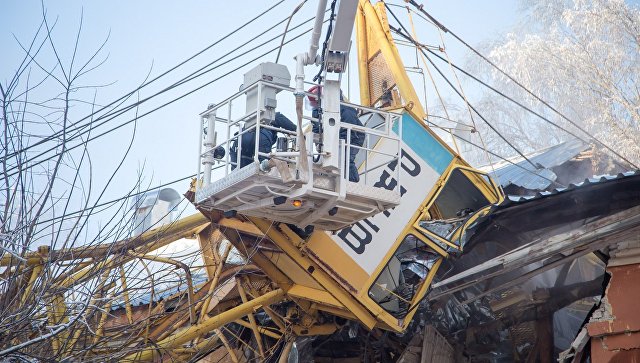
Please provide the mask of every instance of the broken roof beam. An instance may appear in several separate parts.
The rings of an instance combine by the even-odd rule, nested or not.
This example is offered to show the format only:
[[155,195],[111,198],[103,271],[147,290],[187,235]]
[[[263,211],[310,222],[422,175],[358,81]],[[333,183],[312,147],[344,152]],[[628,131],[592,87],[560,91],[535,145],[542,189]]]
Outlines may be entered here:
[[[538,239],[528,244],[478,265],[434,284],[433,289],[444,288],[443,292],[430,294],[429,299],[434,300],[462,290],[493,277],[504,274],[559,254],[569,254],[566,257],[528,273],[509,283],[509,286],[513,286],[515,281],[522,282],[524,276],[528,278],[552,268],[551,266],[556,267],[586,254],[618,242],[625,237],[637,235],[640,231],[640,206],[639,206],[590,222],[579,228],[545,239]],[[447,286],[471,277],[471,280],[446,290]],[[504,284],[501,288],[507,288]]]

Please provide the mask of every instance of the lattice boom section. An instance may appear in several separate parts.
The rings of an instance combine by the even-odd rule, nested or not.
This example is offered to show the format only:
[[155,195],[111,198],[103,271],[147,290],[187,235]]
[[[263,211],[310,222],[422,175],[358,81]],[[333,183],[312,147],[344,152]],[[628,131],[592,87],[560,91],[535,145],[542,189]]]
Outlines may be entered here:
[[378,51],[368,60],[370,92],[370,100],[372,101],[372,105],[379,101],[384,94],[386,98],[391,96],[390,92],[385,95],[385,93],[395,87],[395,81],[390,69],[385,60],[381,52]]

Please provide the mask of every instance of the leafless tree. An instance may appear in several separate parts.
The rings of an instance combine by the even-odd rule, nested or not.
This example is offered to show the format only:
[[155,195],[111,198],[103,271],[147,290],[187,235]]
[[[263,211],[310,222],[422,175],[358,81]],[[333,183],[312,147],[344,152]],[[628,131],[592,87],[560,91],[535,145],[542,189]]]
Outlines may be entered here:
[[[110,217],[99,228],[91,224],[91,218],[102,211],[105,193],[130,150],[125,147],[119,164],[105,183],[98,185],[92,178],[93,167],[87,141],[92,137],[93,122],[116,108],[98,110],[95,100],[101,85],[86,84],[86,78],[106,61],[103,50],[107,40],[86,57],[79,54],[83,20],[81,15],[76,38],[69,41],[73,46],[70,54],[62,54],[55,38],[55,25],[43,10],[42,23],[27,44],[16,38],[16,50],[24,54],[12,75],[0,85],[2,168],[0,207],[0,253],[2,260],[0,271],[0,356],[36,360],[58,360],[62,357],[78,357],[87,345],[85,333],[92,330],[92,321],[123,292],[110,288],[116,284],[116,275],[98,260],[81,254],[107,242],[125,239],[132,228],[131,212],[126,207],[126,194],[121,202],[108,204]],[[135,135],[135,125],[131,131],[130,147]],[[130,193],[140,186],[135,184]]]
[[[597,139],[636,165],[640,162],[640,95],[638,91],[640,84],[640,9],[634,4],[620,0],[547,0],[543,1],[521,1],[526,21],[501,39],[485,45],[483,52],[500,70],[474,55],[471,62],[474,72],[487,82],[546,119],[540,117],[489,90],[485,92],[477,104],[478,108],[494,126],[520,149],[525,152],[555,145],[573,136],[546,121],[551,121],[588,142]],[[481,122],[478,127],[490,148],[508,156],[517,154]],[[600,150],[611,153],[603,145],[596,142]],[[508,75],[520,83],[524,88],[514,82]]]

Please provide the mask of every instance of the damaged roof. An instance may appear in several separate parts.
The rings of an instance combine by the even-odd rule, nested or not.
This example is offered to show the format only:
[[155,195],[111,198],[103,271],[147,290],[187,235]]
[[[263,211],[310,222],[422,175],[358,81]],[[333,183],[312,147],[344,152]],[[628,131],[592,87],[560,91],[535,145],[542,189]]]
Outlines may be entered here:
[[[544,190],[548,188],[556,181],[557,177],[551,168],[558,166],[574,158],[592,146],[578,139],[574,139],[555,146],[529,154],[527,157],[536,167],[522,158],[514,160],[513,163],[502,163],[489,174],[494,178],[504,187],[511,185],[516,185],[531,190]],[[487,169],[487,166],[481,169]]]

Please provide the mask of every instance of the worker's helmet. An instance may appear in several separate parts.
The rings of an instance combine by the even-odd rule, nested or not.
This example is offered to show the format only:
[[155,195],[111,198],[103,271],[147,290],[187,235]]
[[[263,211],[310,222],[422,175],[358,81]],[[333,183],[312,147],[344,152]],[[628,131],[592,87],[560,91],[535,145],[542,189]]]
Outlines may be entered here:
[[309,88],[307,92],[312,94],[316,96],[308,95],[308,99],[310,107],[314,109],[318,108],[318,100],[322,91],[322,86],[318,85],[315,85],[310,88]]
[[[312,94],[316,96],[308,95],[307,100],[308,98],[308,105],[309,105],[311,109],[317,109],[318,107],[318,101],[320,97],[322,90],[322,86],[320,85],[315,85],[310,88],[309,88],[307,92]],[[343,93],[341,89],[340,91],[340,100],[343,101],[344,99]]]

